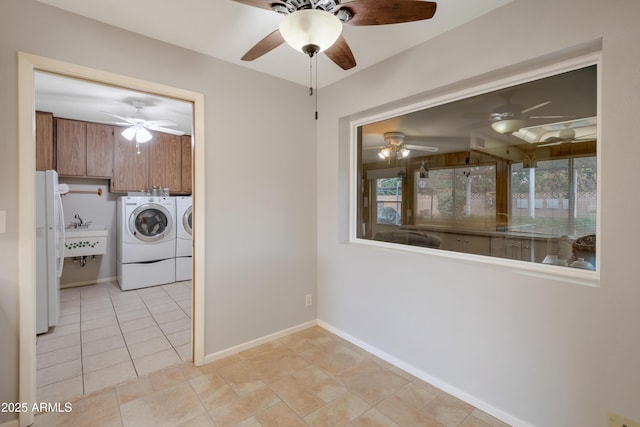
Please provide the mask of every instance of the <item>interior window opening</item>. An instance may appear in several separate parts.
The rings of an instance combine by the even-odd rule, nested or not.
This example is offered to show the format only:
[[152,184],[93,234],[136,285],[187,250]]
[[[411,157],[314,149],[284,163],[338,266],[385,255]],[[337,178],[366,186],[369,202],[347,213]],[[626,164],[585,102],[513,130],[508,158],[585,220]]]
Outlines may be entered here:
[[597,266],[595,254],[598,210],[597,189],[597,64],[584,67],[444,104],[357,126],[359,198],[357,204],[356,238],[568,267],[595,270]]

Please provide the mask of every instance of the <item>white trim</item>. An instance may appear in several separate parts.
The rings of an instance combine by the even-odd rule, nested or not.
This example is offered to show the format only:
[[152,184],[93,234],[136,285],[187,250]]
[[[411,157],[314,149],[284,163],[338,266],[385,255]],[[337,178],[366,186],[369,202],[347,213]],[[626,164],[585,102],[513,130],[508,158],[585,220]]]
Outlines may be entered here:
[[60,285],[60,288],[63,289],[77,287],[85,286],[102,283],[109,282],[115,282],[117,281],[117,277],[109,277],[105,278],[101,278],[93,280],[87,281],[75,282],[63,284]]
[[205,360],[204,363],[207,364],[215,361],[261,345],[297,332],[318,325],[317,320],[312,320],[281,331],[270,334],[214,353],[205,356]]
[[[599,286],[601,275],[601,239],[596,239],[596,271],[567,268],[480,255],[468,254],[444,250],[438,250],[357,238],[357,232],[360,226],[357,222],[358,192],[358,180],[357,175],[358,167],[357,144],[358,127],[420,110],[437,106],[497,90],[593,65],[597,65],[597,109],[598,123],[597,138],[601,141],[601,112],[602,98],[601,94],[602,52],[600,48],[595,52],[591,52],[538,67],[533,64],[528,72],[515,72],[507,76],[459,90],[453,90],[443,95],[437,94],[430,97],[428,93],[419,101],[409,100],[406,105],[397,106],[397,101],[391,109],[365,116],[357,115],[350,121],[349,162],[349,229],[348,240],[350,244],[358,244],[408,252],[421,253],[493,267],[497,266],[522,274],[587,286]],[[598,172],[596,230],[596,235],[601,237],[601,216],[602,212],[601,197],[602,180],[601,165],[601,144],[597,144],[597,164]]]
[[[35,298],[34,293],[35,271],[35,128],[34,71],[39,70],[55,73],[65,76],[82,79],[183,100],[193,103],[193,141],[193,184],[194,206],[197,212],[194,216],[194,230],[198,230],[194,236],[203,236],[194,240],[193,321],[192,330],[193,356],[195,365],[201,365],[204,359],[205,273],[205,224],[204,211],[206,190],[205,185],[204,164],[205,160],[204,95],[198,93],[144,80],[94,69],[18,51],[18,131],[19,153],[19,195],[18,206],[21,217],[19,223],[19,274],[20,328],[19,401],[31,404],[36,400],[35,359],[35,345],[36,339],[34,319]],[[34,415],[29,412],[19,414],[19,426],[26,426],[34,423]]]
[[387,362],[420,379],[450,394],[508,424],[521,427],[532,427],[534,426],[500,409],[495,407],[484,401],[437,378],[367,343],[323,321],[318,319],[317,322],[319,326],[342,338]]

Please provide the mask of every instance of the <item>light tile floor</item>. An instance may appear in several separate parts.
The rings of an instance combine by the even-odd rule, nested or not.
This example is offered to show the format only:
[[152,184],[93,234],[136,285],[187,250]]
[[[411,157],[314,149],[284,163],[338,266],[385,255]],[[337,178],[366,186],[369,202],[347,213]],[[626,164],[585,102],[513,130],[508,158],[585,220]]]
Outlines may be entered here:
[[416,378],[319,327],[313,327],[260,346],[200,367],[188,362],[139,377],[72,402],[72,410],[67,413],[47,412],[36,416],[36,426],[140,426],[295,427],[299,426],[328,427],[387,427],[410,426],[505,427],[504,423],[423,381]]
[[61,312],[58,324],[47,333],[38,336],[36,347],[37,370],[36,374],[37,394],[38,401],[64,401],[73,399],[172,365],[191,360],[191,280],[170,284],[122,292],[116,282],[111,282],[61,290]]

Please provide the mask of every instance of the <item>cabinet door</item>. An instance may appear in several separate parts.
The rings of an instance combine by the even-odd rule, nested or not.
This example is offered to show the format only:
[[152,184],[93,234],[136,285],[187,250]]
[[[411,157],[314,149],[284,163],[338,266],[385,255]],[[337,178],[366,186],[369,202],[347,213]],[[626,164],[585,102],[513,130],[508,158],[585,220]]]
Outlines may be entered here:
[[113,173],[113,126],[93,123],[87,123],[86,126],[86,170],[86,176],[111,178]]
[[149,187],[149,143],[143,143],[139,144],[139,153],[135,141],[129,141],[122,136],[119,131],[114,131],[114,156],[113,177],[111,181],[111,191],[117,192],[138,191],[143,191]]
[[36,170],[39,171],[54,169],[53,123],[53,114],[51,113],[37,111],[35,116],[36,124]]
[[56,169],[59,175],[70,176],[86,176],[86,123],[74,120],[60,119],[56,119],[56,140],[57,162]]
[[181,136],[182,159],[181,172],[182,170],[181,187],[181,191],[184,193],[192,193],[192,139],[190,135]]
[[462,235],[463,252],[473,254],[491,256],[491,245],[489,236],[467,235]]
[[156,186],[160,188],[168,188],[172,192],[181,192],[181,168],[182,164],[181,157],[181,137],[174,135],[158,132],[153,132],[153,139],[149,142],[150,148],[150,168],[149,179],[151,186]]

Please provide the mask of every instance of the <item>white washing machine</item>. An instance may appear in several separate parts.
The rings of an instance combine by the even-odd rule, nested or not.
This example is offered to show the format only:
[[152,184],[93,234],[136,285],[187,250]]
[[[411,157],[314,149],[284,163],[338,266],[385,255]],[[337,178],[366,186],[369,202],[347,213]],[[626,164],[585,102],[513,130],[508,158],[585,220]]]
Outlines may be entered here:
[[192,274],[192,196],[179,196],[175,198],[176,200],[176,215],[177,227],[176,250],[176,256],[175,260],[176,266],[176,281],[192,280]]
[[174,197],[128,196],[118,197],[117,206],[118,236],[118,269],[117,276],[119,284],[122,290],[135,289],[175,282],[176,226],[176,218],[175,201]]

